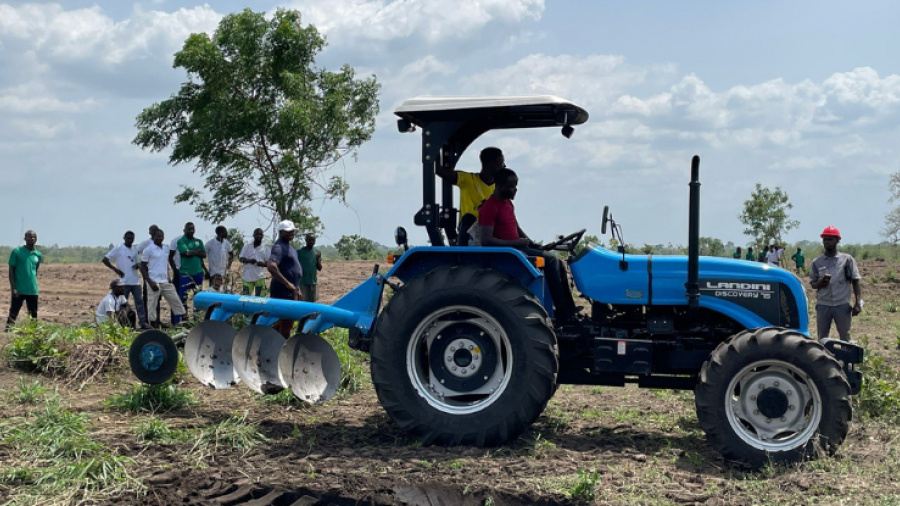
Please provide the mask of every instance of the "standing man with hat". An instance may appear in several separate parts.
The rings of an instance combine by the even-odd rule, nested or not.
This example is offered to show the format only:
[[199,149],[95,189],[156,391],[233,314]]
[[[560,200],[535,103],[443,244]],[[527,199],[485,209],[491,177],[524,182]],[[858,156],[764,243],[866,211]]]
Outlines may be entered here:
[[[291,243],[297,230],[293,222],[289,220],[284,220],[277,226],[278,240],[273,244],[267,263],[267,269],[272,275],[270,287],[270,294],[272,298],[292,300],[303,300],[299,286],[303,271],[296,252]],[[293,322],[289,320],[279,320],[276,327],[285,339],[289,338]]]
[[[820,339],[828,336],[833,320],[841,340],[850,341],[851,317],[860,314],[863,305],[859,280],[861,279],[855,259],[851,255],[837,251],[837,245],[841,239],[840,231],[835,226],[827,226],[820,235],[825,252],[813,261],[809,268],[810,284],[816,291],[817,302],[816,306],[817,334]],[[855,303],[851,306],[851,286]]]

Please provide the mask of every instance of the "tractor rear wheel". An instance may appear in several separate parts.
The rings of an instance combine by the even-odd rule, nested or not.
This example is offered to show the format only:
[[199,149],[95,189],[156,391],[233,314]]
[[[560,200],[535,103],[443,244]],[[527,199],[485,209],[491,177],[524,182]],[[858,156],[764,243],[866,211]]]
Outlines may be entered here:
[[719,345],[701,369],[695,397],[698,418],[710,445],[729,459],[757,466],[771,462],[795,462],[816,456],[820,451],[832,452],[845,440],[852,417],[849,385],[837,360],[819,343],[795,331],[779,328],[762,328],[737,334]]
[[408,282],[392,299],[379,317],[372,346],[371,361],[372,380],[382,406],[399,426],[427,444],[495,446],[515,438],[540,415],[553,394],[558,368],[556,340],[546,311],[528,290],[500,272],[467,266],[437,268]]

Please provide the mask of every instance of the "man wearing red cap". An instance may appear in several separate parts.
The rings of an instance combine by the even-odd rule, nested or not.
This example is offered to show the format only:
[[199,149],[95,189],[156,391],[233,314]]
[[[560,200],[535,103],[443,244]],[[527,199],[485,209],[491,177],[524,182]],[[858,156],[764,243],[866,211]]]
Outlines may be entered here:
[[[851,317],[859,314],[862,307],[861,291],[859,283],[860,277],[856,262],[851,255],[837,251],[837,245],[842,238],[837,227],[827,226],[821,235],[825,252],[811,263],[809,274],[811,287],[817,290],[816,296],[817,334],[820,339],[828,336],[833,320],[842,341],[850,341]],[[851,307],[851,287],[855,302]]]

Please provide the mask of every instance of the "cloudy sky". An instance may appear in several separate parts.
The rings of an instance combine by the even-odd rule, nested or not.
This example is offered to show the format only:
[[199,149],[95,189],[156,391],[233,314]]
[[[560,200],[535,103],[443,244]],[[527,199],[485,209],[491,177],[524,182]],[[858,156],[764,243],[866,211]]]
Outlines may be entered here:
[[[394,226],[405,225],[415,243],[426,242],[424,230],[411,224],[421,202],[419,134],[397,134],[393,112],[406,98],[422,95],[554,94],[587,108],[592,118],[568,141],[555,129],[487,133],[466,152],[458,169],[478,171],[477,151],[492,144],[502,148],[521,179],[517,205],[520,222],[533,238],[544,239],[584,227],[598,236],[602,207],[609,204],[630,243],[686,243],[690,156],[701,155],[702,206],[701,234],[745,244],[737,214],[757,183],[786,190],[794,206],[790,216],[802,222],[787,240],[815,239],[826,224],[841,228],[846,242],[877,242],[888,204],[888,176],[900,169],[900,29],[900,1],[773,1],[735,2],[478,0],[302,0],[290,2],[253,1],[254,11],[294,8],[326,35],[329,46],[318,58],[319,66],[335,69],[346,63],[382,82],[381,112],[375,137],[359,151],[359,158],[334,168],[351,183],[348,205],[318,200],[312,204],[327,226],[320,243],[333,243],[346,234],[360,234],[390,245]],[[188,219],[198,222],[198,235],[211,238],[213,225],[197,220],[190,205],[172,203],[180,184],[200,183],[189,166],[168,166],[166,154],[147,153],[132,145],[135,116],[144,108],[173,94],[187,75],[172,67],[172,57],[190,33],[214,31],[221,16],[245,8],[243,2],[69,0],[57,3],[0,2],[0,244],[20,244],[22,229],[36,229],[41,244],[100,245],[119,241],[124,230],[133,229],[143,238],[150,223],[159,223],[171,237]],[[269,220],[253,210],[225,223],[249,231]]]

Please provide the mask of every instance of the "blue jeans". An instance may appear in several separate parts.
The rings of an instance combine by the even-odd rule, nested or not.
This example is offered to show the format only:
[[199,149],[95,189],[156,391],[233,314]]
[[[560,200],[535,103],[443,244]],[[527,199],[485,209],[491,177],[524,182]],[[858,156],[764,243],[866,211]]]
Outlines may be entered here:
[[[190,290],[202,290],[204,277],[204,273],[203,272],[193,275],[189,275],[181,271],[179,281],[178,294],[185,308],[185,315],[187,315],[187,295]],[[177,322],[175,321],[176,317],[174,314],[173,317],[173,324],[180,322],[182,317],[177,317]]]
[[149,326],[141,287],[140,285],[125,285],[124,295],[127,301],[130,294],[134,299],[135,309],[139,319],[139,323],[141,327]]

